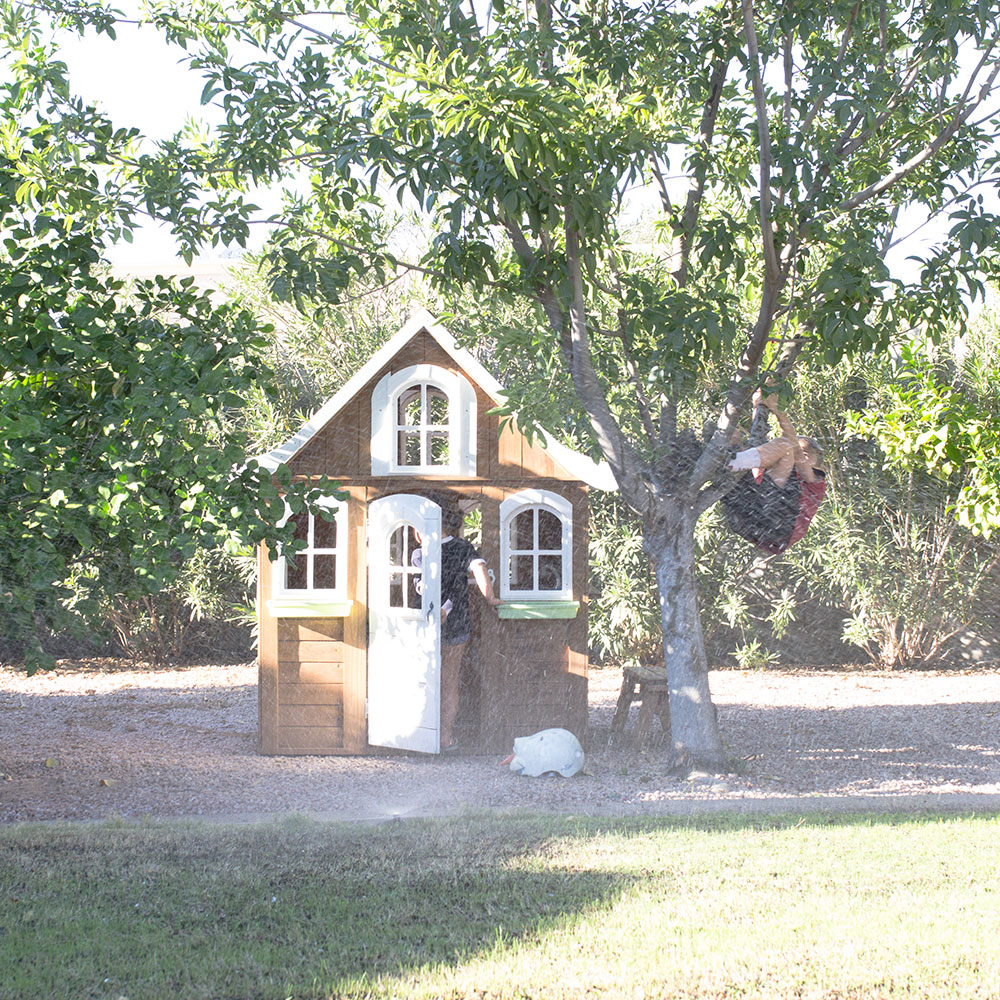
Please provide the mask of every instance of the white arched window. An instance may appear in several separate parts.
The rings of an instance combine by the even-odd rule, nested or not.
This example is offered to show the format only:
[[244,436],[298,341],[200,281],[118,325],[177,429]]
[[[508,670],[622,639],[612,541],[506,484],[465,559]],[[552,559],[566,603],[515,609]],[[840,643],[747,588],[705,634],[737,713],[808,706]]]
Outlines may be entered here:
[[303,511],[294,515],[289,511],[281,523],[294,522],[295,528],[294,538],[305,543],[305,547],[295,552],[281,552],[273,564],[272,575],[272,597],[268,608],[279,617],[310,613],[335,615],[346,613],[350,606],[347,600],[347,505],[333,497],[322,497],[317,504],[333,515],[329,520],[319,512]]
[[431,474],[476,476],[476,404],[475,391],[467,380],[458,374],[437,366],[424,364],[389,373],[380,380],[372,394],[372,428],[371,447],[372,473],[376,475]]
[[500,596],[502,600],[567,601],[572,599],[572,507],[569,501],[560,495],[544,490],[524,490],[503,500],[500,509],[501,535]]

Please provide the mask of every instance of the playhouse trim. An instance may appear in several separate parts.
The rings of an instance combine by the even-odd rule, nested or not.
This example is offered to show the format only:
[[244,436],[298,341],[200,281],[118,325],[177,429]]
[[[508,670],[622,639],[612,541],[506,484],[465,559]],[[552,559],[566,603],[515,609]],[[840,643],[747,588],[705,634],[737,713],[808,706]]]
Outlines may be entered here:
[[354,604],[353,600],[329,601],[311,599],[271,598],[266,603],[266,608],[275,618],[344,618],[350,615]]

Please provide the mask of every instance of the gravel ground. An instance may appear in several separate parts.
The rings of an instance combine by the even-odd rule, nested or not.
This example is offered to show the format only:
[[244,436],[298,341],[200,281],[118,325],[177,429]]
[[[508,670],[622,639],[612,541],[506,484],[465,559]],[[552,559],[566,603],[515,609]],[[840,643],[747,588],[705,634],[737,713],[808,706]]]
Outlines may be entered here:
[[325,818],[378,820],[394,817],[449,814],[469,809],[534,810],[597,815],[674,815],[714,810],[751,811],[946,809],[1000,809],[1000,670],[895,673],[819,670],[711,673],[711,686],[733,774],[671,774],[657,722],[646,750],[636,751],[628,737],[635,724],[635,706],[625,736],[609,742],[610,722],[621,680],[619,671],[592,671],[587,763],[575,778],[522,778],[501,767],[498,756],[264,757],[256,754],[256,667],[244,665],[135,670],[103,663],[67,665],[34,677],[0,666],[0,822],[118,817],[171,817],[262,818],[294,812]]

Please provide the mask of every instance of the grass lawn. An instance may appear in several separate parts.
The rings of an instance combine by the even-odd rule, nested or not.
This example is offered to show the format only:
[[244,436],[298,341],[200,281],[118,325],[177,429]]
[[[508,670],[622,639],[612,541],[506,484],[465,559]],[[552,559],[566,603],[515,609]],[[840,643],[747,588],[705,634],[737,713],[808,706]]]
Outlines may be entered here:
[[191,822],[0,826],[0,998],[173,998],[475,997],[480,998],[637,997],[776,998],[1000,998],[1000,816],[737,817],[636,821],[473,814],[449,820],[344,826],[295,818],[267,824],[228,826]]

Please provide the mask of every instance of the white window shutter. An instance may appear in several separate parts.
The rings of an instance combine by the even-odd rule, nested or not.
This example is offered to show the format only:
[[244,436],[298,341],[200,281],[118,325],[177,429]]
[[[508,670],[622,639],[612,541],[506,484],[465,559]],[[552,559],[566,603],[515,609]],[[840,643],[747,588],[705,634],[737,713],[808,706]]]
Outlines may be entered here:
[[374,388],[371,398],[371,470],[373,475],[390,475],[390,463],[394,453],[395,442],[393,440],[393,421],[389,405],[390,387],[394,377],[391,372],[385,375]]
[[468,477],[475,477],[477,473],[477,406],[475,389],[469,381],[462,376],[458,376],[459,400],[458,399],[459,420],[454,432],[459,446],[459,474]]

